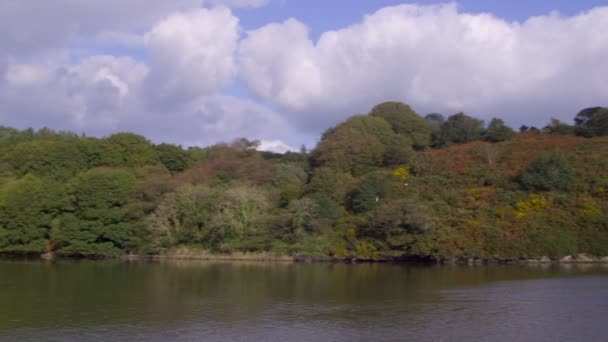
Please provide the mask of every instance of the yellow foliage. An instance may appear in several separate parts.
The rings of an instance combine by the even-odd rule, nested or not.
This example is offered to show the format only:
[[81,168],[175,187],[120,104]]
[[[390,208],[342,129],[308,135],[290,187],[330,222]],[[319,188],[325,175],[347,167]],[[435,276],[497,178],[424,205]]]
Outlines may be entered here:
[[495,215],[499,218],[504,219],[505,215],[507,211],[506,208],[502,207],[497,207],[495,211]]
[[600,198],[608,198],[608,191],[603,187],[598,187],[595,192],[595,195]]
[[347,249],[343,247],[338,247],[334,249],[333,255],[337,257],[345,257],[347,254]]
[[347,229],[345,233],[345,237],[348,238],[354,238],[356,237],[356,233],[355,229],[354,229],[350,228],[352,229]]
[[398,167],[393,171],[393,175],[397,177],[402,181],[404,182],[408,180],[410,177],[411,176],[409,168],[405,167]]
[[482,221],[475,219],[471,218],[466,221],[467,226],[468,226],[472,228],[477,228],[482,226]]
[[372,243],[367,242],[363,242],[356,245],[356,254],[357,258],[364,259],[378,259],[380,256],[380,254],[376,248]]
[[583,217],[601,214],[601,210],[595,202],[590,198],[584,198],[582,202],[581,207],[577,212],[577,216],[579,217]]
[[536,194],[530,194],[528,200],[529,201],[521,201],[516,203],[515,217],[519,218],[523,218],[528,214],[532,212],[541,212],[549,208],[549,204],[547,200]]

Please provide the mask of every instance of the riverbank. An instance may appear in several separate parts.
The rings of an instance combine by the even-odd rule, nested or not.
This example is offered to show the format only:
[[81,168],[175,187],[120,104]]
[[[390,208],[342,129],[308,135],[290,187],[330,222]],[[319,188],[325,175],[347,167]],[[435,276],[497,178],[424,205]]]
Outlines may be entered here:
[[57,255],[51,252],[39,254],[22,254],[0,253],[0,257],[9,258],[20,258],[24,257],[34,259],[40,258],[45,260],[64,259],[112,259],[135,260],[192,260],[225,261],[279,262],[290,263],[407,263],[430,264],[467,264],[471,265],[484,264],[512,264],[516,263],[527,264],[608,264],[608,256],[599,257],[584,253],[557,258],[550,258],[546,256],[535,258],[465,258],[437,259],[429,257],[418,257],[414,256],[404,257],[390,257],[371,259],[365,259],[348,257],[292,255],[287,255],[268,252],[254,252],[250,253],[238,252],[227,254],[212,253],[208,251],[185,248],[178,248],[167,253],[151,255],[129,254],[112,257],[105,256],[93,257],[84,257]]

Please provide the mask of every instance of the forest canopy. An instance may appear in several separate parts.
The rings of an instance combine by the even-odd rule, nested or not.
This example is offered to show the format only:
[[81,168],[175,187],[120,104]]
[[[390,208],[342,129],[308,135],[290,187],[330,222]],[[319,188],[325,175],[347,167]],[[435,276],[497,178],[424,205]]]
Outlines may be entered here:
[[120,132],[100,139],[68,132],[0,127],[0,254],[36,254],[51,252],[66,256],[100,257],[129,254],[150,255],[169,253],[179,248],[222,254],[241,252],[266,252],[284,255],[374,260],[400,258],[450,259],[455,258],[510,259],[546,256],[557,258],[578,253],[608,256],[608,107],[589,107],[574,115],[573,126],[552,118],[544,128],[522,126],[517,132],[496,117],[487,124],[465,113],[420,115],[403,102],[384,102],[373,107],[367,115],[355,115],[327,130],[314,150],[280,154],[256,151],[258,143],[244,138],[203,148],[153,143],[141,135]]

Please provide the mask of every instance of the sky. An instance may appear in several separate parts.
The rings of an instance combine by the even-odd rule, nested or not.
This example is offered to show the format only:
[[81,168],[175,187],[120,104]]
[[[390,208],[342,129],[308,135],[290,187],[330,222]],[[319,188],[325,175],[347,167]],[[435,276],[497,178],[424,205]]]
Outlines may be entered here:
[[569,123],[581,108],[608,105],[608,1],[537,0],[533,1],[463,0],[457,2],[374,0],[65,0],[43,1],[1,0],[0,11],[0,125],[22,128],[49,128],[101,136],[127,131],[141,134],[156,142],[203,146],[240,137],[260,140],[264,149],[280,152],[302,146],[314,147],[323,131],[352,115],[367,113],[374,105],[388,100],[405,102],[422,115],[433,112],[450,115],[461,111],[487,121],[498,116],[517,129],[521,124],[543,126],[553,117]]

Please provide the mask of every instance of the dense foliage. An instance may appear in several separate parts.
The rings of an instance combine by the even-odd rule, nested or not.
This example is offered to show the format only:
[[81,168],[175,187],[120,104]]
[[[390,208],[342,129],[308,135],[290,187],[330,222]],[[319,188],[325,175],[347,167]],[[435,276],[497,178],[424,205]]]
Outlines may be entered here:
[[243,138],[205,148],[185,148],[169,144],[154,145],[142,136],[122,132],[101,139],[42,129],[37,131],[0,127],[0,253],[54,253],[72,256],[114,256],[124,254],[157,254],[186,249],[210,253],[265,252],[293,255],[367,259],[410,257],[437,258],[500,258],[559,257],[579,253],[608,256],[608,109],[600,107],[587,108],[578,113],[572,126],[554,119],[542,130],[523,126],[518,134],[497,117],[488,124],[461,112],[447,117],[436,113],[422,117],[405,104],[389,101],[375,106],[368,115],[357,115],[326,131],[315,150],[277,154],[256,151],[257,143]]

